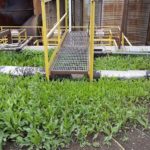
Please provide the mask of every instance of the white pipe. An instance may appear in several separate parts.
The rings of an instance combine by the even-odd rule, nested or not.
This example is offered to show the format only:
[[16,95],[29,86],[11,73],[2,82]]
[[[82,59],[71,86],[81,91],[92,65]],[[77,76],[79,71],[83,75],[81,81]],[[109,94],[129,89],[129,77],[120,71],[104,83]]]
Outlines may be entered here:
[[72,30],[72,5],[71,0],[69,0],[69,32],[73,31]]
[[107,70],[103,70],[99,71],[96,71],[96,74],[100,76],[99,77],[105,78],[103,77],[112,78],[127,79],[136,79],[141,78],[148,77],[150,76],[149,71],[143,70],[136,70],[122,71]]
[[[95,79],[104,78],[111,78],[128,79],[132,79],[145,78],[149,78],[150,76],[150,71],[144,70],[137,70],[121,71],[105,70],[102,70],[94,72],[94,77]],[[7,74],[15,76],[25,76],[34,75],[38,73],[42,75],[45,75],[45,72],[43,68],[37,67],[27,67],[11,66],[0,66],[0,74]]]
[[0,66],[0,73],[3,74],[8,74],[14,76],[25,76],[34,75],[38,73],[43,74],[41,75],[45,75],[45,72],[43,68],[35,67],[26,67],[12,66]]

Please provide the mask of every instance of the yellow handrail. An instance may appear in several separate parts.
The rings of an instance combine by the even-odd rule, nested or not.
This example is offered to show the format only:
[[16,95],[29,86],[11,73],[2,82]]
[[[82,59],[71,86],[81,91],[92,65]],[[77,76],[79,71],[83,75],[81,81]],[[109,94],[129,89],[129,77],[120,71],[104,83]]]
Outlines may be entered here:
[[[60,22],[60,4],[60,0],[56,0],[57,14],[57,22]],[[58,27],[58,46],[60,43],[60,35],[61,37],[60,33],[61,35],[60,27],[60,23],[59,23],[57,27]]]
[[49,79],[49,73],[50,75],[48,60],[48,56],[49,58],[48,53],[48,44],[47,33],[46,18],[46,11],[45,4],[45,0],[41,0],[42,12],[42,19],[43,25],[42,32],[43,36],[44,50],[45,63],[45,67],[46,77],[48,81]]
[[122,33],[122,43],[121,41],[122,46],[125,46],[125,42],[130,46],[132,46],[131,42],[130,42],[126,36],[125,37],[124,33]]
[[90,7],[90,53],[89,51],[90,55],[90,56],[89,60],[90,58],[89,63],[89,75],[90,81],[93,81],[93,70],[94,56],[94,37],[95,23],[95,0],[91,0]]
[[[43,39],[44,47],[45,59],[45,63],[46,77],[48,81],[51,74],[50,69],[55,58],[57,53],[60,48],[63,41],[68,31],[68,25],[67,20],[68,22],[67,16],[68,12],[67,5],[67,3],[68,5],[67,0],[65,0],[66,4],[65,5],[65,13],[60,19],[60,0],[57,0],[56,3],[57,17],[57,21],[54,27],[47,33],[48,29],[47,30],[46,11],[46,2],[48,2],[51,0],[41,0],[42,9],[42,13],[43,29]],[[56,29],[57,29],[58,33],[58,42],[57,40],[58,44],[57,47],[54,51],[49,61],[48,48],[48,41],[51,41],[50,37],[53,35]],[[66,24],[65,27],[65,31],[61,39],[61,24],[63,20],[64,22],[64,19]]]

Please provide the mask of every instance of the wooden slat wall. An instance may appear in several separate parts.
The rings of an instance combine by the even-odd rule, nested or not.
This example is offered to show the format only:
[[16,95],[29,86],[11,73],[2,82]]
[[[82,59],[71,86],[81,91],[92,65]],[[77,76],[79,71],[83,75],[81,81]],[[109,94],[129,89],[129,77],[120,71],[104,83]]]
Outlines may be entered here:
[[149,18],[149,25],[147,37],[147,43],[145,44],[150,45],[150,16]]
[[130,40],[132,44],[137,45],[145,45],[146,43],[147,38],[148,26],[150,10],[150,0],[129,0],[128,7],[127,21],[127,25],[126,30],[127,28],[127,32],[126,34],[129,39]]
[[[102,18],[99,17],[100,20],[101,18],[101,25],[104,26],[121,26],[123,20],[124,24],[126,22],[125,26],[124,27],[124,31],[127,36],[133,45],[145,45],[147,42],[147,40],[150,41],[150,26],[149,29],[149,33],[148,31],[148,26],[150,11],[150,0],[125,0],[128,1],[127,7],[127,11],[125,15],[125,16],[127,20],[124,22],[123,19],[125,19],[123,16],[124,0],[103,0],[102,3]],[[98,16],[96,19],[98,20]],[[100,1],[102,0],[98,0]]]
[[103,0],[103,6],[102,21],[102,26],[121,26],[122,20],[123,8],[124,0]]
[[[49,29],[54,28],[52,27],[56,24],[57,20],[57,16],[56,5],[56,0],[53,0],[47,3],[46,4],[46,10],[47,24],[47,28]],[[60,9],[60,13],[61,17],[64,15],[65,11],[65,1],[63,0],[60,1],[60,7],[61,5]],[[64,21],[61,25],[63,26],[64,25]]]

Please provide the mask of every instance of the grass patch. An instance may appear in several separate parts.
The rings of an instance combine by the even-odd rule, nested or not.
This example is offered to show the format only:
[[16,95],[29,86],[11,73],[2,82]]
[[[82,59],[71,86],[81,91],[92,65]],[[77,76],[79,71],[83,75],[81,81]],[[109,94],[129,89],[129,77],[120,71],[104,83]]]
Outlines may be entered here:
[[[95,70],[150,70],[150,57],[148,56],[105,56],[107,57],[102,57],[96,58],[94,65]],[[28,66],[39,67],[43,67],[44,65],[44,52],[26,51],[24,51],[20,53],[14,52],[0,52],[0,66],[7,66],[5,65],[12,66]],[[53,51],[49,51],[49,56],[51,56],[52,52]]]
[[74,139],[77,139],[79,143],[84,143],[87,136],[92,133],[95,134],[103,131],[107,136],[108,140],[119,131],[118,130],[124,126],[128,122],[135,124],[140,123],[146,128],[148,124],[145,118],[148,109],[147,109],[145,104],[150,102],[150,80],[130,80],[102,79],[97,82],[90,83],[86,81],[72,81],[68,80],[47,82],[42,78],[38,76],[24,78],[20,77],[16,78],[8,76],[0,75],[0,125],[1,137],[3,141],[12,140],[16,142],[21,146],[29,146],[30,148],[45,149],[55,149],[60,147],[64,147]]
[[[0,66],[28,66],[37,67],[42,66],[43,68],[44,64],[44,52],[27,51],[26,51],[22,51],[24,52],[0,52]],[[50,50],[49,54],[50,56],[52,52]]]
[[105,56],[107,57],[102,57],[96,58],[94,66],[95,68],[95,70],[150,70],[150,57],[148,56]]

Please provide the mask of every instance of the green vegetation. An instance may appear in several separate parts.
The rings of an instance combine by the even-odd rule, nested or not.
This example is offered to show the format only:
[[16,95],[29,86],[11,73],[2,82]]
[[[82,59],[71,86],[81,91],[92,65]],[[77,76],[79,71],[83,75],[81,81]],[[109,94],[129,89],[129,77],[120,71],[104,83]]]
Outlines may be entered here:
[[95,135],[100,132],[105,132],[107,140],[117,133],[119,129],[123,127],[128,122],[135,124],[140,124],[146,128],[148,124],[146,117],[148,109],[146,104],[150,102],[150,80],[130,80],[102,79],[97,82],[90,83],[86,81],[72,81],[68,80],[47,82],[41,76],[27,77],[26,78],[20,77],[15,78],[8,76],[0,75],[0,133],[0,139],[3,139],[3,142],[10,140],[17,142],[21,146],[29,146],[30,148],[54,150],[59,147],[63,147],[70,143],[73,140],[77,139],[83,145],[87,136],[93,134]]
[[[34,66],[32,67],[44,66],[44,52],[26,51],[22,51],[24,52],[0,52],[0,66],[6,65],[9,66]],[[50,50],[49,55],[51,55],[51,51]]]
[[[44,78],[37,75],[33,77],[15,77],[0,75],[0,144],[4,144],[8,141],[11,140],[15,142],[20,146],[26,146],[32,149],[43,149],[54,150],[60,147],[64,147],[69,144],[74,140],[76,140],[83,145],[86,143],[86,138],[92,134],[95,138],[98,132],[102,132],[106,134],[106,140],[110,139],[117,133],[119,129],[124,127],[126,123],[139,124],[146,128],[149,126],[146,117],[148,110],[147,106],[150,102],[150,80],[143,79],[139,80],[128,80],[106,79],[102,79],[97,82],[90,83],[85,80],[79,81],[72,81],[68,80],[58,81],[60,80],[47,82]],[[110,69],[118,70],[141,69],[150,69],[150,60],[148,56],[143,57],[133,56],[111,56],[107,57],[102,57],[95,60],[95,70]],[[25,51],[21,53],[0,52],[0,66],[6,65],[17,66],[44,66],[44,52],[37,52]]]
[[100,57],[95,60],[95,70],[150,70],[150,57],[148,56],[108,56],[106,57]]
[[[150,70],[150,60],[149,56],[105,56],[107,57],[102,57],[96,58],[94,66],[95,70],[133,70],[137,69],[142,70]],[[32,66],[39,67],[37,66],[43,67],[44,65],[44,52],[26,51],[25,51],[21,53],[7,52],[0,52],[0,66],[6,65],[15,66]],[[52,52],[51,50],[49,53],[49,56],[51,56]]]

